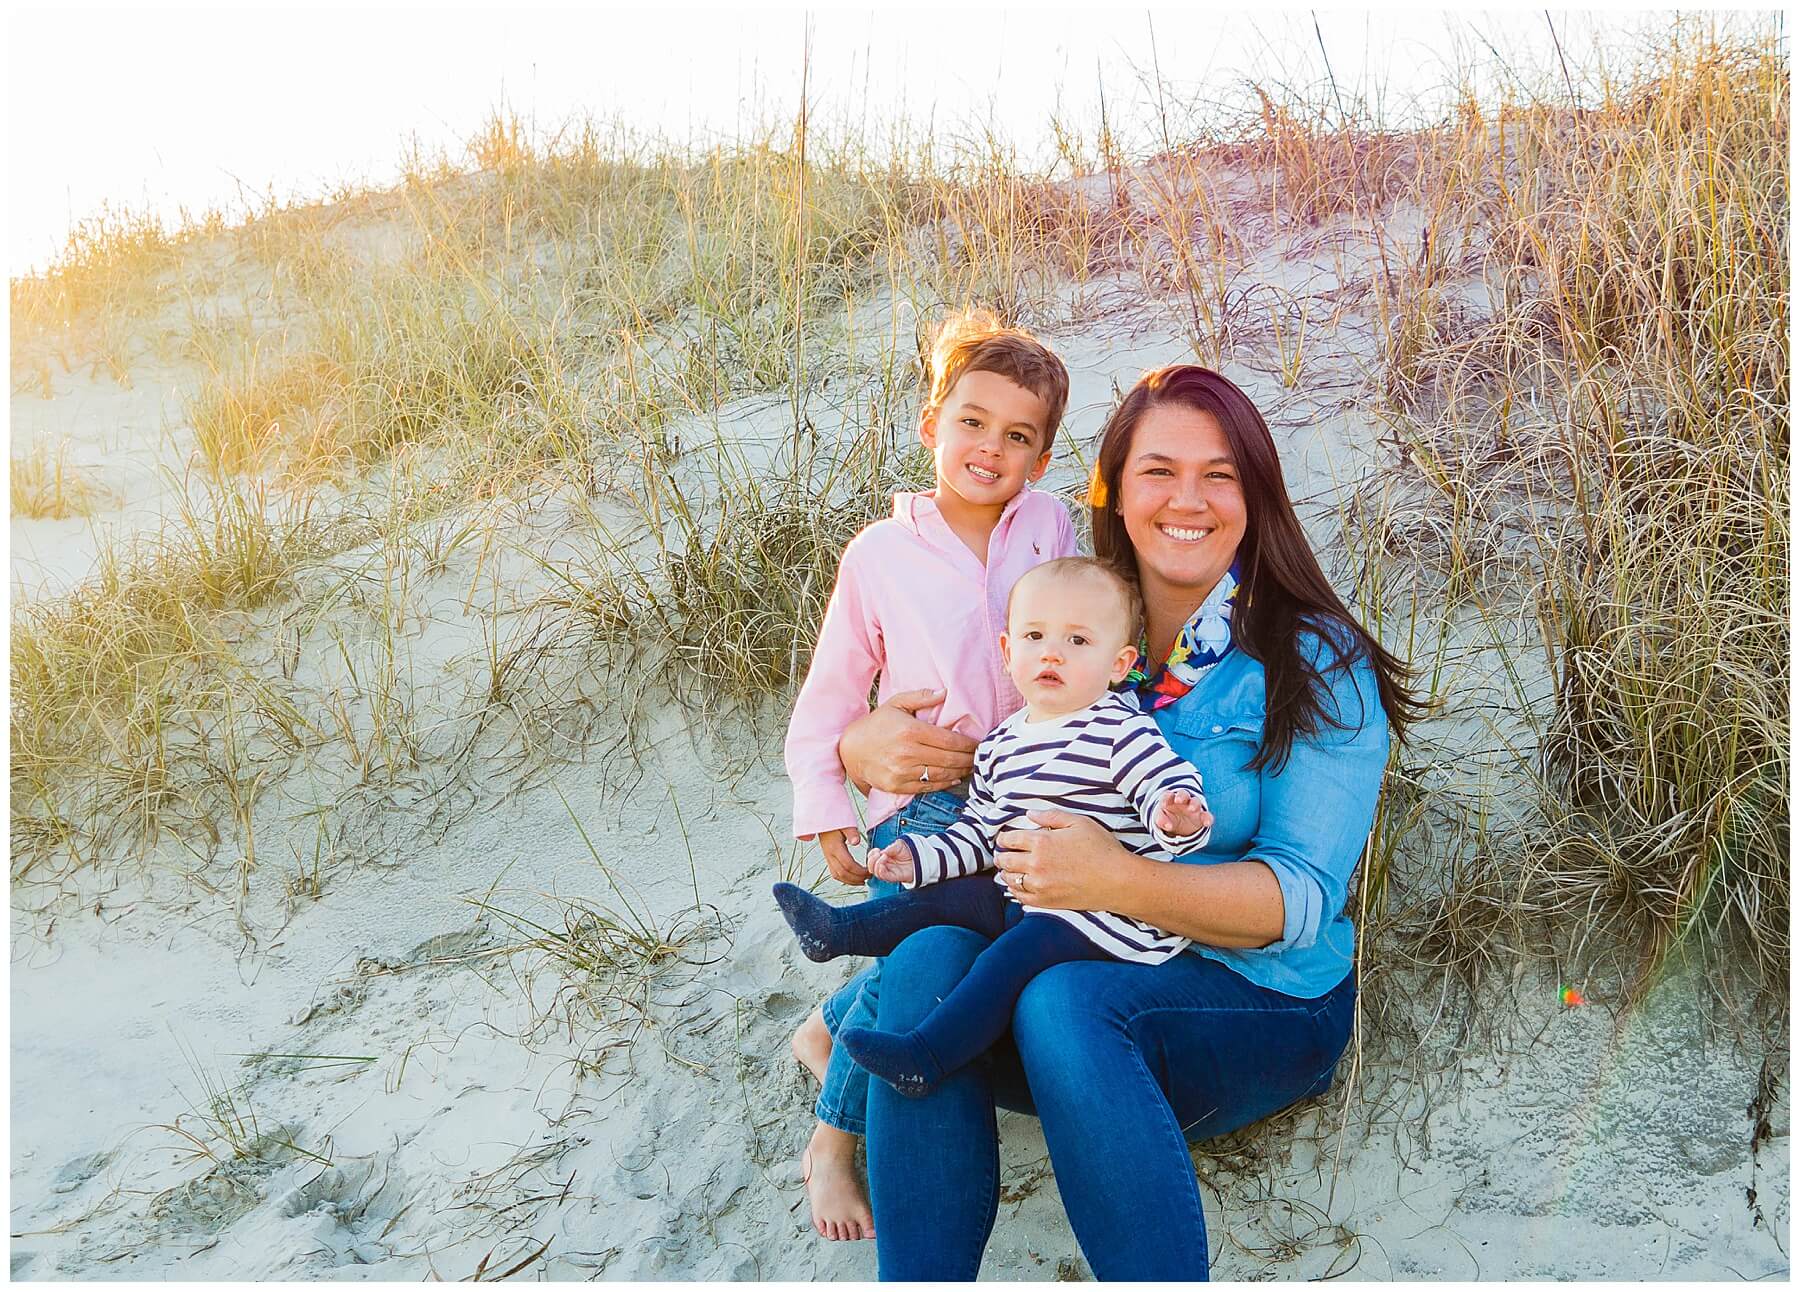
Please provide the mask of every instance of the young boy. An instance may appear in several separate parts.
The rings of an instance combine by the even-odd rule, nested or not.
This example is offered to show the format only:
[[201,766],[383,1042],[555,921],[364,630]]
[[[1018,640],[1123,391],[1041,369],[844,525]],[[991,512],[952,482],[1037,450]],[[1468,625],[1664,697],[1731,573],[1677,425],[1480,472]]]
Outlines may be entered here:
[[[879,677],[879,700],[910,690],[942,691],[943,700],[919,716],[979,740],[1023,703],[995,648],[1012,585],[1026,569],[1075,551],[1074,527],[1062,502],[1028,487],[1044,473],[1069,390],[1066,368],[1041,342],[980,312],[948,319],[932,348],[929,388],[920,413],[919,438],[935,457],[935,490],[895,496],[893,515],[864,529],[846,548],[806,680],[796,700],[786,744],[797,838],[817,839],[834,877],[858,885],[868,877],[849,850],[861,841],[837,745],[846,727],[869,711],[870,686]],[[873,1221],[855,1164],[855,1140],[861,1133],[868,1076],[832,1042],[821,1008],[795,1034],[793,1052],[820,1078],[819,1122],[801,1164],[818,1233],[833,1239],[873,1237]],[[962,806],[943,771],[921,766],[917,791],[910,797],[871,790],[867,805],[872,842],[947,826]],[[874,971],[828,1001],[838,1029],[874,1021],[865,993]],[[875,891],[898,891],[877,881]]]
[[978,749],[968,804],[959,820],[939,836],[905,836],[870,856],[872,872],[918,891],[836,909],[793,884],[776,885],[775,896],[808,957],[822,961],[845,955],[885,955],[912,933],[936,923],[967,927],[994,939],[962,981],[914,1031],[902,1035],[844,1026],[836,1040],[861,1066],[907,1095],[922,1095],[991,1046],[1007,1030],[1017,998],[1035,974],[1066,960],[1111,958],[1159,964],[1184,950],[1189,940],[1110,912],[1022,908],[1000,874],[988,881],[998,831],[1018,827],[1028,811],[1049,808],[1078,812],[1104,823],[1132,851],[1159,861],[1206,844],[1211,825],[1198,774],[1172,751],[1151,717],[1107,688],[1123,679],[1136,659],[1138,599],[1132,586],[1101,562],[1079,557],[1048,562],[1023,575],[1013,589],[1000,651],[1027,707],[1002,724]]

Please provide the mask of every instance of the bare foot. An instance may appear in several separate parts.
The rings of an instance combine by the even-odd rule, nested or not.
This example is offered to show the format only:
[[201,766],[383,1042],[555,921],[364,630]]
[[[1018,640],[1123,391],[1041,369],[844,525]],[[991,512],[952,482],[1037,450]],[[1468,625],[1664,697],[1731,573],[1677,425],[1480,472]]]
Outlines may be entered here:
[[823,1020],[822,1007],[816,1007],[793,1035],[790,1044],[793,1055],[822,1085],[833,1045],[832,1037]]
[[801,1163],[803,1182],[807,1189],[815,1231],[829,1240],[873,1239],[875,1235],[872,1213],[862,1181],[855,1164],[856,1136],[820,1123],[803,1155]]

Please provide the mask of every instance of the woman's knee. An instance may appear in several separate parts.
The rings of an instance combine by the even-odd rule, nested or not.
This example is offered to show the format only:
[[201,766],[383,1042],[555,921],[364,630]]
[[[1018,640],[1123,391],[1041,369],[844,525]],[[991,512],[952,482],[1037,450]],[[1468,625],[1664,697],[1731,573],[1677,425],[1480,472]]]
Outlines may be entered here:
[[1063,1078],[1079,1085],[1084,1070],[1091,1072],[1096,1064],[1104,1065],[1109,1054],[1128,1058],[1131,1039],[1111,993],[1103,990],[1097,980],[1105,966],[1086,963],[1059,964],[1037,975],[1022,992],[1013,1012],[1013,1037],[1035,1095]]
[[934,926],[911,935],[887,956],[882,974],[877,1016],[884,1031],[904,1031],[916,1026],[963,978],[977,956],[990,942],[969,930],[946,926]]

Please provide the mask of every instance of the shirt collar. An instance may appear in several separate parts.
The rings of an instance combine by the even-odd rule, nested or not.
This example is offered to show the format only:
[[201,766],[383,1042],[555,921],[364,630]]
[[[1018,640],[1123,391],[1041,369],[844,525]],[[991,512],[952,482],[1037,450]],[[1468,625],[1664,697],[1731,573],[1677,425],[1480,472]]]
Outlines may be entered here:
[[1152,664],[1148,657],[1148,640],[1140,638],[1138,660],[1122,684],[1137,693],[1141,706],[1147,710],[1162,707],[1185,695],[1213,665],[1230,652],[1235,644],[1235,632],[1231,620],[1242,577],[1240,563],[1235,557],[1230,567],[1176,634],[1168,659]]
[[[897,492],[893,497],[893,514],[895,519],[908,523],[915,527],[927,516],[941,516],[934,490],[913,492]],[[1024,502],[1032,487],[1028,482],[1005,506],[997,523],[1004,523]]]

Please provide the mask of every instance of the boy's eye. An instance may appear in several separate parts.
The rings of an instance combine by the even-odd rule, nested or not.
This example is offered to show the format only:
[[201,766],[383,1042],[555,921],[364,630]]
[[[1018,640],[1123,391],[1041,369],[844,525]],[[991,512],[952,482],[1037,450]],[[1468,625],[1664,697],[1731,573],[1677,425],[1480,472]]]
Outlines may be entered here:
[[1010,434],[1010,438],[1017,443],[1028,445],[1031,443],[1030,437],[1022,432],[1015,431]]
[[965,417],[961,419],[962,425],[978,428],[980,425],[979,420],[973,417]]

